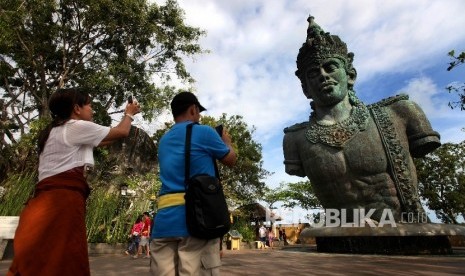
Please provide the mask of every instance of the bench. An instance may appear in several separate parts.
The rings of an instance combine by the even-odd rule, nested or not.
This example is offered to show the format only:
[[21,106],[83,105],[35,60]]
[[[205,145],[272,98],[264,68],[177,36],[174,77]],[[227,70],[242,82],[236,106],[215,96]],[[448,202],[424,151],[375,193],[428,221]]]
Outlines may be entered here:
[[14,239],[15,232],[19,222],[19,216],[0,216],[0,260],[2,260],[9,241]]

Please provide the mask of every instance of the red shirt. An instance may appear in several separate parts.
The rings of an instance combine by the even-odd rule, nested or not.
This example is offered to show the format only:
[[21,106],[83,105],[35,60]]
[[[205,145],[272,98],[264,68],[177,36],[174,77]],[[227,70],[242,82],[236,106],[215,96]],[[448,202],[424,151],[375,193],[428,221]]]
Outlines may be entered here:
[[139,235],[140,233],[143,228],[144,224],[141,222],[138,223],[135,223],[132,228],[131,231],[130,235],[131,234],[134,234],[132,233],[137,232]]
[[142,232],[142,236],[146,237],[150,235],[150,234],[151,219],[150,218],[146,218],[146,220],[144,222],[144,226]]

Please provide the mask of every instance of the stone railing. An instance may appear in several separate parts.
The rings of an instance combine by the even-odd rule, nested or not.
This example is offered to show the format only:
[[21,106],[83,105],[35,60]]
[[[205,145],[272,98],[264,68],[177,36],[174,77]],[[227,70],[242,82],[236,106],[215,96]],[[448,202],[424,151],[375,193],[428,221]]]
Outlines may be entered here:
[[14,239],[15,232],[19,222],[19,216],[0,216],[0,260],[3,259],[4,254],[6,249],[7,249],[8,241]]

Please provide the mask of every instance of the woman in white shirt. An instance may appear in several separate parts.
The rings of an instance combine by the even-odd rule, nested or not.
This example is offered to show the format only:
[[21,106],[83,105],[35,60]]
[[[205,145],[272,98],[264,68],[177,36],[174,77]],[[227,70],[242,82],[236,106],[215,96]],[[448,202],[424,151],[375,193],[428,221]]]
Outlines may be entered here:
[[28,201],[21,214],[19,224],[15,234],[14,251],[15,255],[9,271],[7,275],[90,275],[85,224],[85,207],[86,199],[90,192],[86,179],[86,172],[94,165],[93,148],[128,136],[134,115],[140,112],[140,105],[136,102],[126,104],[125,115],[117,126],[112,128],[96,124],[92,122],[93,111],[91,105],[91,98],[84,90],[76,88],[59,89],[50,97],[49,106],[53,120],[45,130],[39,135],[39,181],[36,186],[33,198]]

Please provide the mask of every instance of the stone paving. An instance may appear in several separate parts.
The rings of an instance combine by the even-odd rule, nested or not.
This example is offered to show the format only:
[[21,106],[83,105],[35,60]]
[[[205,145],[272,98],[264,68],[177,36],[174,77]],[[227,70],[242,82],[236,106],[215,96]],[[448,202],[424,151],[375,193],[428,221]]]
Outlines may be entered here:
[[[265,275],[269,276],[280,275],[290,276],[299,275],[408,275],[465,275],[465,250],[459,250],[454,255],[440,256],[401,256],[334,254],[318,253],[313,246],[301,247],[294,247],[290,247],[261,250],[255,249],[225,250],[221,275]],[[132,259],[122,254],[100,254],[90,256],[91,274],[96,276],[119,275],[149,275],[149,259]],[[0,275],[5,275],[12,260],[1,260],[0,265]]]

